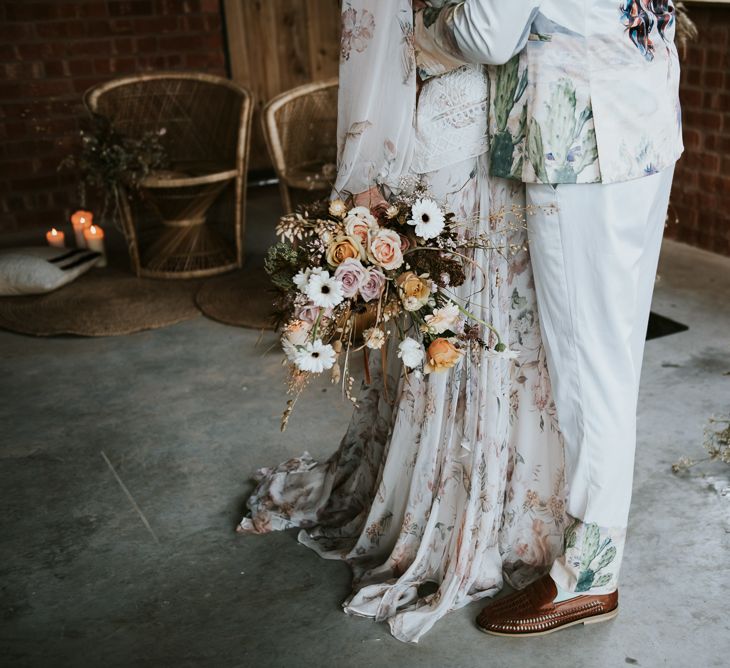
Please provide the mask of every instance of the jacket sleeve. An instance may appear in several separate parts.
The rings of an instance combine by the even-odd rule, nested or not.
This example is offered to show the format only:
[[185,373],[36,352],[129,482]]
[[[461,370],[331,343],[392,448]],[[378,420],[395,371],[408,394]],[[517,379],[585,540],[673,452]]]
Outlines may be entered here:
[[465,0],[444,8],[435,22],[428,28],[420,19],[417,29],[417,42],[420,47],[432,53],[440,51],[447,56],[468,63],[499,65],[504,64],[525,47],[529,36],[530,28],[544,0]]

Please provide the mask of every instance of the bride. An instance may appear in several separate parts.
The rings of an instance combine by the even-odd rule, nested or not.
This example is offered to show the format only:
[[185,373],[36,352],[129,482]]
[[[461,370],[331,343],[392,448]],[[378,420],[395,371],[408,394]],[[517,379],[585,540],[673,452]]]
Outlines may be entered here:
[[[443,615],[476,600],[496,595],[505,581],[519,589],[543,574],[562,551],[566,520],[562,446],[541,338],[530,262],[523,225],[505,224],[503,213],[524,206],[524,185],[489,176],[490,134],[506,135],[500,118],[489,119],[489,92],[516,100],[522,85],[516,69],[494,70],[432,60],[414,44],[414,8],[409,0],[348,0],[343,4],[339,107],[339,160],[335,193],[354,193],[354,203],[374,207],[417,177],[433,196],[465,223],[465,235],[490,235],[495,250],[475,249],[465,283],[454,291],[456,299],[469,311],[494,324],[516,355],[481,354],[444,373],[403,378],[394,340],[390,342],[385,370],[377,353],[370,356],[370,383],[360,389],[358,405],[338,449],[327,461],[314,462],[307,453],[256,473],[258,483],[237,531],[249,534],[299,527],[298,540],[325,558],[345,560],[353,570],[353,591],[342,604],[346,613],[388,622],[391,634],[402,641],[417,642]],[[435,0],[425,10],[424,21],[445,1]]]

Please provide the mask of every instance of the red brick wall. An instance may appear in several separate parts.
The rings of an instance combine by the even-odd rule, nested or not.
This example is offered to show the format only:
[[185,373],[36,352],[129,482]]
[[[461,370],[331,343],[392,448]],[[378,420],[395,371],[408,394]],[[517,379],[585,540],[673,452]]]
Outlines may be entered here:
[[[69,177],[56,173],[57,163],[73,148],[84,114],[79,99],[85,88],[118,74],[157,69],[195,69],[225,74],[225,63],[219,0],[2,0],[0,8],[0,233],[46,227],[63,219],[78,204]],[[680,224],[670,226],[668,236],[730,256],[730,6],[704,7],[694,5],[691,10],[702,37],[690,47],[684,64],[682,90],[687,151],[677,168],[672,209]]]
[[684,128],[686,151],[677,168],[672,199],[672,214],[678,218],[678,224],[671,224],[668,233],[670,237],[719,253],[730,255],[730,6],[702,7],[694,5],[690,11],[701,33],[698,41],[690,46],[683,64],[681,99],[683,104]]
[[78,142],[78,131],[85,118],[80,96],[88,87],[117,75],[161,69],[191,69],[226,75],[220,0],[3,0],[0,4],[0,194],[0,232],[12,232],[61,224],[78,202],[69,176],[57,174],[57,165]]

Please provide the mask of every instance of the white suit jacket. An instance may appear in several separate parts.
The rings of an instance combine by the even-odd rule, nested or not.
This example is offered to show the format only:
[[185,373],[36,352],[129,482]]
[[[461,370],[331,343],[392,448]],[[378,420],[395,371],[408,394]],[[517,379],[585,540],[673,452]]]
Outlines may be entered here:
[[679,62],[674,41],[675,21],[673,0],[467,0],[456,4],[435,0],[436,8],[425,11],[417,29],[417,46],[427,60],[429,52],[464,62],[504,65],[492,70],[490,113],[491,165],[493,175],[517,178],[529,183],[613,183],[649,175],[673,164],[683,152],[679,96]]

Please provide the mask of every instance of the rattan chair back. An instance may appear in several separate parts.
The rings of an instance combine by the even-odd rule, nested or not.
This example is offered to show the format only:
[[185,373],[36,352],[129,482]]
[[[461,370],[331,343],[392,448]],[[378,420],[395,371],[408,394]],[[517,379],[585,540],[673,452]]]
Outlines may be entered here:
[[331,189],[336,174],[337,150],[337,107],[338,85],[337,78],[325,81],[301,86],[284,93],[271,100],[263,110],[263,126],[268,148],[281,185],[282,199],[285,210],[291,211],[298,191],[317,191],[316,196]]
[[[218,273],[242,264],[245,214],[246,177],[253,105],[252,95],[248,90],[227,79],[202,73],[164,72],[125,77],[104,83],[88,90],[83,99],[89,111],[106,117],[118,131],[127,136],[138,138],[149,132],[159,133],[171,163],[171,170],[149,177],[142,185],[159,200],[167,196],[167,205],[175,199],[188,196],[201,211],[209,205],[203,198],[232,180],[235,187],[235,235],[236,245],[232,261],[226,262],[200,252],[199,243],[195,251],[198,257],[187,260],[179,254],[174,261],[145,267],[139,256],[139,244],[131,210],[127,211],[125,227],[133,265],[138,275],[200,276]],[[189,212],[197,207],[186,206],[185,223],[195,223],[205,215]],[[179,195],[166,196],[174,189],[178,189]]]

